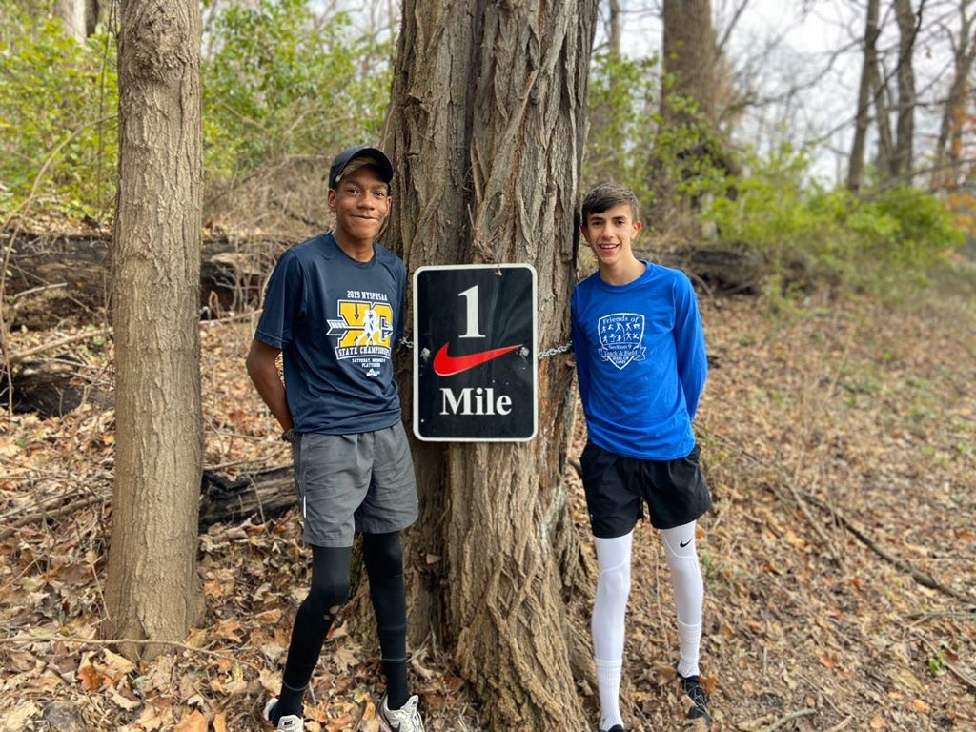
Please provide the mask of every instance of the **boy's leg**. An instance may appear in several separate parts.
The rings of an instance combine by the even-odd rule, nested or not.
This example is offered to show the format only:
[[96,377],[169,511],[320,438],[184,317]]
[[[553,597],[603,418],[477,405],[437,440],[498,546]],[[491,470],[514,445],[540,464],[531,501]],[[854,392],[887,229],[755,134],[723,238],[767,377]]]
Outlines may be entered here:
[[405,590],[402,563],[402,553],[399,531],[389,533],[364,535],[363,552],[370,585],[370,594],[376,617],[377,630],[382,656],[382,664],[387,683],[387,701],[389,709],[399,709],[410,697],[407,678]]
[[619,704],[619,696],[624,640],[625,611],[630,587],[631,550],[633,535],[632,530],[624,536],[608,539],[594,538],[599,568],[598,583],[591,624],[595,662],[597,671],[601,711],[600,730],[608,730],[615,726],[623,724]]
[[300,606],[296,616],[278,700],[268,716],[275,725],[282,716],[293,715],[301,717],[303,696],[314,671],[325,638],[337,614],[348,598],[351,555],[352,547],[325,547],[313,546],[313,574],[310,592]]
[[676,608],[680,640],[680,658],[677,671],[683,677],[700,676],[699,666],[703,596],[703,585],[695,538],[696,520],[674,528],[661,530],[667,561],[670,569]]
[[633,529],[642,514],[641,490],[634,484],[640,462],[616,455],[588,442],[580,457],[581,475],[596,548],[600,573],[591,625],[601,704],[601,730],[607,730],[622,725],[619,703],[619,693],[624,637],[624,621],[630,582],[630,563]]
[[354,512],[365,496],[369,485],[368,463],[362,458],[362,436],[338,436],[307,433],[297,435],[293,443],[296,483],[303,526],[303,539],[313,547],[312,585],[296,616],[278,700],[266,713],[276,725],[282,716],[301,716],[302,700],[318,659],[324,639],[339,611],[348,598],[350,566],[355,527]]

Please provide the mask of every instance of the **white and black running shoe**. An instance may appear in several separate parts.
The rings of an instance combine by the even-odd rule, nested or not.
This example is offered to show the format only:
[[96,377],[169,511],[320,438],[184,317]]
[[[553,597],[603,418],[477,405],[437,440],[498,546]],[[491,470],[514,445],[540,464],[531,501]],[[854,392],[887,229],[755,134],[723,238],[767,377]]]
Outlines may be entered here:
[[678,674],[682,690],[687,697],[692,703],[687,712],[687,718],[692,720],[699,719],[703,719],[710,724],[712,720],[708,708],[708,696],[701,684],[699,675],[694,676],[684,677]]
[[418,710],[418,695],[412,695],[400,709],[391,710],[388,705],[388,699],[385,695],[380,706],[380,714],[381,728],[384,728],[384,732],[424,732],[424,726]]
[[[276,732],[304,732],[304,727],[303,721],[298,715],[286,715],[279,718],[275,728]],[[271,715],[278,698],[273,698],[265,705],[262,716],[263,720],[274,725]]]

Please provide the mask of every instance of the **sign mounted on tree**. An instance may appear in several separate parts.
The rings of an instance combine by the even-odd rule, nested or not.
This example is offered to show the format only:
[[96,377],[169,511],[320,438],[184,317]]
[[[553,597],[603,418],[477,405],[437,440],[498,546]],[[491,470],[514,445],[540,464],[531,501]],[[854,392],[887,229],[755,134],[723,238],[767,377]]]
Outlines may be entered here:
[[418,439],[436,441],[522,441],[534,438],[537,428],[537,296],[536,271],[528,264],[501,264],[497,265],[459,265],[420,267],[414,274],[414,431]]

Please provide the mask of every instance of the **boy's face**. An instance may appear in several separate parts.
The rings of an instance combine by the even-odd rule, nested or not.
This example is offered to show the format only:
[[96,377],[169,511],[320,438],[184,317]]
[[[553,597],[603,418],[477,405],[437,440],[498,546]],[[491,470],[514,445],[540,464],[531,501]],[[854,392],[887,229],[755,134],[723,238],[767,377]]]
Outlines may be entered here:
[[641,223],[633,218],[633,212],[630,204],[622,203],[604,212],[588,214],[587,220],[581,224],[581,233],[596,255],[601,266],[612,266],[619,262],[633,257],[631,246],[641,229]]
[[328,203],[336,218],[336,229],[355,241],[375,240],[390,211],[391,199],[388,186],[371,166],[364,166],[341,177],[335,189],[330,189],[328,193]]

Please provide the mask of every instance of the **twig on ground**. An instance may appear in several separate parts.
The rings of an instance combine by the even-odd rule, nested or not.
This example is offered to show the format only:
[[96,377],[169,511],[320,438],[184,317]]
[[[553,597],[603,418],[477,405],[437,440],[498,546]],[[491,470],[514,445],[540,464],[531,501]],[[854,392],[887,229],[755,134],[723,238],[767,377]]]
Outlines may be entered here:
[[974,599],[942,584],[929,575],[916,568],[907,561],[891,554],[881,547],[862,529],[854,525],[852,521],[817,497],[807,493],[806,498],[817,505],[822,509],[831,513],[840,524],[880,557],[913,578],[918,583],[967,604],[972,604]]
[[263,669],[259,666],[242,658],[238,652],[233,654],[195,647],[182,642],[156,639],[91,639],[69,636],[51,636],[21,637],[12,637],[0,638],[0,645],[9,644],[26,644],[46,642],[56,642],[75,643],[83,645],[110,646],[124,644],[163,645],[174,647],[248,666],[258,672]]
[[[833,516],[837,522],[880,557],[913,578],[916,582],[969,605],[974,604],[974,599],[943,585],[930,576],[917,569],[905,560],[894,556],[883,549],[872,539],[836,509],[816,496],[806,493],[805,498]],[[723,435],[713,432],[709,436],[720,440],[760,466],[770,468],[776,472],[785,480],[790,479],[779,466],[771,465],[740,447]]]
[[[976,690],[976,681],[958,669],[943,657],[940,657],[940,664],[962,681],[975,692]],[[925,638],[920,638],[923,645],[934,655],[938,655],[939,651],[929,642]]]
[[814,709],[802,709],[788,714],[776,722],[764,729],[763,732],[772,732],[775,730],[796,719],[816,714],[818,710]]
[[106,335],[111,333],[111,328],[104,328],[100,330],[67,336],[58,340],[49,342],[23,352],[12,354],[9,358],[9,363],[16,363],[44,352],[72,343]]
[[16,293],[10,297],[10,302],[13,303],[21,298],[53,289],[58,289],[67,287],[67,283],[62,282],[60,283],[50,284],[36,287]]
[[13,534],[16,529],[33,522],[49,518],[57,518],[89,506],[100,501],[106,501],[111,499],[111,492],[107,494],[98,494],[66,504],[56,509],[48,511],[41,511],[30,514],[9,523],[0,533],[0,539],[4,539]]
[[854,719],[853,716],[848,716],[838,724],[825,731],[827,732],[839,732],[842,730]]
[[971,611],[938,611],[923,613],[914,613],[904,617],[912,622],[907,627],[913,627],[921,624],[933,619],[957,619],[968,620],[976,622],[976,605]]

